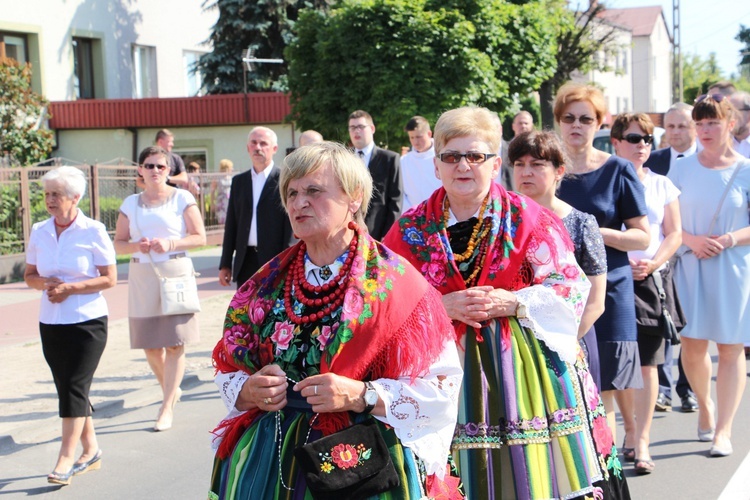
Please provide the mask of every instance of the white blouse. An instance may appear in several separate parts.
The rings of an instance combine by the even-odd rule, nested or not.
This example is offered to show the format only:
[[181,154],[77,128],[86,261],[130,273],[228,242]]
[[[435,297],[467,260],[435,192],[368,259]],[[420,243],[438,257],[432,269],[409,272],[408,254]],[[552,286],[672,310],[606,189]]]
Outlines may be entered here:
[[[163,204],[153,207],[142,206],[139,202],[140,194],[129,195],[122,203],[120,210],[129,220],[130,243],[138,242],[142,237],[152,238],[164,238],[172,240],[183,239],[187,234],[187,229],[184,217],[184,212],[190,205],[196,205],[196,199],[189,191],[175,188],[173,192]],[[169,260],[170,255],[183,251],[159,253],[151,252],[152,259],[156,262]],[[140,252],[133,252],[132,257],[141,259],[141,262],[148,262],[148,257]]]
[[[97,267],[114,265],[116,261],[114,247],[103,223],[88,218],[79,210],[78,215],[73,223],[57,237],[53,218],[34,224],[26,251],[26,263],[36,266],[39,275],[43,277],[55,277],[67,283],[79,282],[98,277],[99,273]],[[75,324],[108,315],[107,304],[100,291],[86,294],[72,294],[60,303],[50,303],[45,290],[42,296],[39,321],[45,324]]]

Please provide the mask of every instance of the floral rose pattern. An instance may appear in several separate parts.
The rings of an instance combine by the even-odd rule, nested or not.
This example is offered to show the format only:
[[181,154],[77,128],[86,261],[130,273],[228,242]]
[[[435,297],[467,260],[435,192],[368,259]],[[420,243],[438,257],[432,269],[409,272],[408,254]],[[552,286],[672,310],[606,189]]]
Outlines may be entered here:
[[325,453],[321,455],[321,463],[320,468],[323,473],[332,473],[337,467],[343,470],[360,466],[371,457],[372,450],[366,447],[362,444],[355,445],[346,443],[341,443],[333,447],[329,453]]

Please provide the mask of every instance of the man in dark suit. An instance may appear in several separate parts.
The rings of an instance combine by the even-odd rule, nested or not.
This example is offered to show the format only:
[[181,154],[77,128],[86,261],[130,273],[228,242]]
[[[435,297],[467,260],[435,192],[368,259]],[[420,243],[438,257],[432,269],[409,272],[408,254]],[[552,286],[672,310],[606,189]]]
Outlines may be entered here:
[[290,245],[293,240],[290,222],[282,205],[279,190],[279,169],[274,165],[273,156],[278,149],[276,133],[265,127],[256,127],[249,134],[247,148],[253,167],[248,171],[235,176],[232,181],[225,225],[222,253],[220,261],[219,280],[221,285],[229,286],[233,278],[240,287],[264,264]]
[[371,236],[378,240],[382,239],[395,221],[400,218],[403,194],[403,188],[400,167],[400,157],[397,153],[379,148],[375,145],[373,140],[375,128],[372,118],[369,113],[358,109],[349,116],[348,127],[350,138],[356,153],[368,167],[373,180],[373,194],[365,221]]
[[683,102],[673,104],[666,113],[664,118],[665,134],[669,147],[653,151],[644,165],[657,174],[666,175],[678,159],[690,156],[697,151],[696,139],[697,135],[695,125],[691,115],[693,107]]

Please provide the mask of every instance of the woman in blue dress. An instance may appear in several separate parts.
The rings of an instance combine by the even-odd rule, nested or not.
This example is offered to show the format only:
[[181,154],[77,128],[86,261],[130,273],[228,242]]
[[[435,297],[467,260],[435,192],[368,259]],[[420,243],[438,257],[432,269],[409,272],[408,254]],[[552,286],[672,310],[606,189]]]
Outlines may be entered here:
[[601,393],[613,436],[616,431],[614,400],[618,392],[633,388],[641,388],[642,382],[638,353],[633,284],[627,251],[647,249],[650,241],[650,236],[643,188],[631,163],[593,148],[593,139],[606,113],[606,102],[601,92],[594,87],[577,84],[567,84],[559,90],[554,103],[555,119],[560,127],[563,143],[569,159],[569,172],[576,175],[563,179],[557,197],[581,211],[593,215],[597,220],[606,249],[607,267],[607,289],[604,312],[595,323],[601,371]]
[[[699,407],[698,436],[699,441],[712,441],[710,456],[725,456],[732,453],[731,427],[746,384],[746,363],[743,355],[743,344],[750,341],[750,316],[747,312],[750,301],[750,248],[750,231],[747,212],[750,186],[750,163],[733,150],[731,132],[734,126],[734,108],[722,94],[700,96],[692,112],[703,151],[680,161],[679,168],[669,171],[669,177],[681,192],[680,199],[683,244],[678,251],[680,258],[675,270],[677,290],[686,315],[687,325],[682,331],[682,359],[687,377],[696,395]],[[712,366],[708,348],[708,341],[716,341],[718,353],[718,368],[716,380],[717,405],[710,399]]]

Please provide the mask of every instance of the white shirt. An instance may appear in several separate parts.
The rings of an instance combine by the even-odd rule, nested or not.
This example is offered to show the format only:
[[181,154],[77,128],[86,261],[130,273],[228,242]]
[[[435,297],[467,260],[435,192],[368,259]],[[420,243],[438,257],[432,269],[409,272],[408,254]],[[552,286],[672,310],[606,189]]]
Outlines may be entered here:
[[269,166],[259,173],[253,168],[251,168],[252,182],[253,212],[248,241],[248,246],[257,247],[258,243],[257,226],[258,228],[257,215],[257,208],[260,196],[267,180],[271,173],[274,167],[274,163],[272,161]]
[[[697,141],[692,144],[692,146],[683,152],[676,151],[673,147],[670,147],[670,171],[674,167],[677,160],[682,158],[691,156],[697,152],[698,152],[698,145]],[[678,157],[679,155],[683,155],[679,158]]]
[[[79,282],[100,276],[97,267],[114,265],[116,261],[113,244],[107,233],[104,224],[87,217],[79,210],[75,221],[57,237],[53,217],[33,225],[26,253],[26,263],[36,266],[39,275],[43,277],[55,277],[67,283]],[[50,303],[45,290],[42,295],[39,318],[40,322],[46,324],[75,324],[109,315],[107,305],[100,291],[86,294],[72,294],[60,303]]]
[[404,193],[402,207],[402,213],[415,206],[427,199],[434,191],[442,186],[442,182],[436,177],[434,161],[435,154],[434,141],[430,148],[422,152],[411,151],[401,158],[401,174],[403,182]]
[[[653,259],[661,244],[664,239],[664,235],[662,229],[662,224],[664,219],[665,207],[678,198],[680,194],[680,190],[674,185],[670,179],[665,176],[656,174],[644,167],[646,175],[642,181],[644,188],[645,199],[647,207],[647,217],[650,228],[650,243],[646,250],[631,251],[627,252],[629,259],[637,261],[643,259]],[[658,269],[662,269],[663,265]]]
[[[374,142],[372,142],[364,148],[360,150],[355,148],[355,154],[361,158],[366,166],[370,166],[369,165],[372,155],[374,148]],[[363,156],[359,156],[359,151],[362,151]]]

